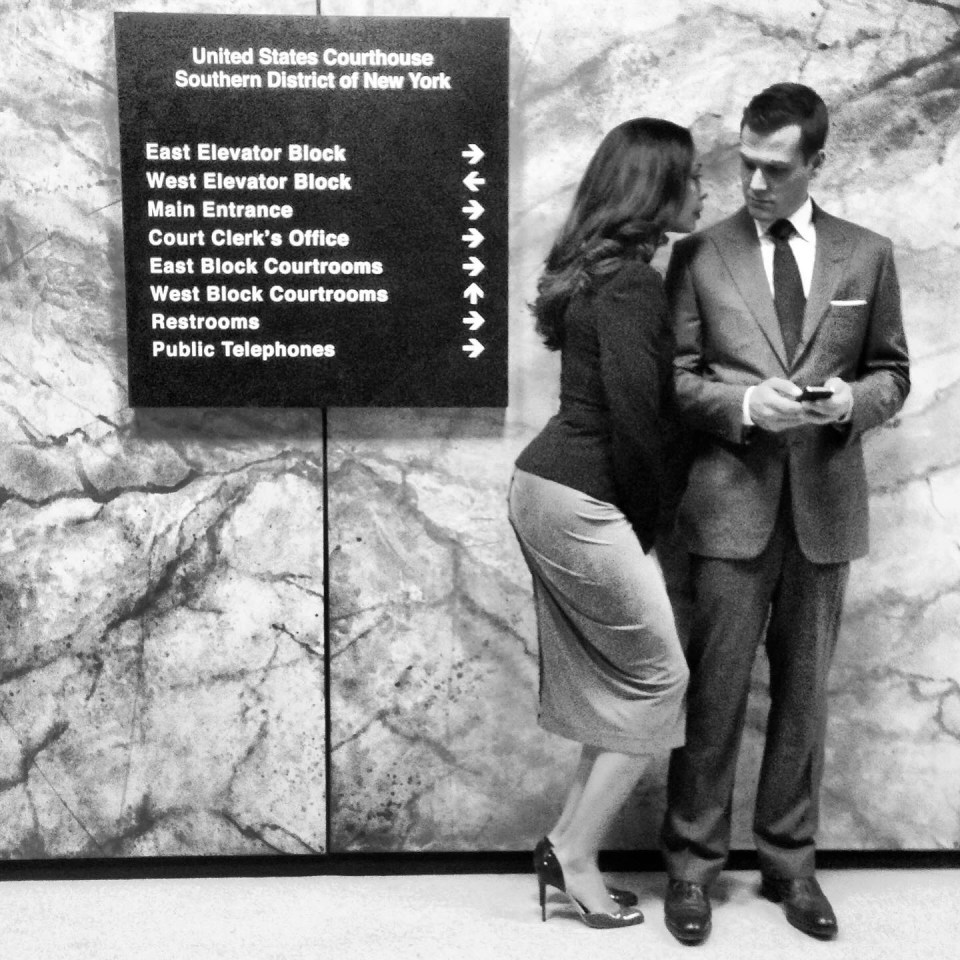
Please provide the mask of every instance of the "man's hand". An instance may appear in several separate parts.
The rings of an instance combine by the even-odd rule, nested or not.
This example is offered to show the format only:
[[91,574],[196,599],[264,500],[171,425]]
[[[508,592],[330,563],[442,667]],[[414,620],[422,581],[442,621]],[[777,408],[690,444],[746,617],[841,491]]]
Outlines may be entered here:
[[754,424],[765,431],[779,432],[811,422],[805,409],[807,405],[799,403],[796,398],[801,394],[801,389],[791,382],[781,378],[774,377],[762,382],[753,389],[749,402],[749,415]]
[[829,398],[817,401],[813,401],[802,404],[807,414],[807,422],[823,424],[844,422],[849,418],[853,405],[853,394],[850,385],[838,377],[832,377],[823,385],[833,390],[833,395]]
[[755,425],[764,430],[774,433],[805,425],[823,425],[833,423],[842,423],[849,419],[853,404],[853,395],[850,385],[838,377],[832,377],[823,384],[833,390],[832,396],[823,400],[802,402],[797,400],[802,390],[791,382],[781,378],[770,378],[753,388],[749,402],[749,415]]

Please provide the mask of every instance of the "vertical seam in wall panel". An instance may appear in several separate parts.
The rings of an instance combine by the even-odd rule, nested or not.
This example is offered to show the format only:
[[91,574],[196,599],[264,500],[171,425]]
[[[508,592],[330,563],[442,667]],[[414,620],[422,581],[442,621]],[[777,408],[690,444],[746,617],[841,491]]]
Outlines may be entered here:
[[331,773],[332,769],[331,754],[331,732],[332,728],[331,705],[331,668],[330,605],[330,558],[328,468],[328,410],[323,406],[321,415],[322,431],[322,455],[323,547],[324,566],[323,575],[323,639],[324,661],[324,727],[325,791],[325,853],[330,854],[332,833],[331,824],[332,794]]
[[[328,856],[331,852],[332,832],[331,814],[332,810],[332,781],[331,736],[332,726],[331,703],[331,652],[329,607],[330,603],[329,499],[328,488],[328,408],[323,406],[321,415],[322,429],[323,505],[323,553],[324,561],[323,584],[324,690],[324,748],[325,770],[324,776],[325,788],[325,852]],[[316,1],[316,16],[322,16],[321,0]]]

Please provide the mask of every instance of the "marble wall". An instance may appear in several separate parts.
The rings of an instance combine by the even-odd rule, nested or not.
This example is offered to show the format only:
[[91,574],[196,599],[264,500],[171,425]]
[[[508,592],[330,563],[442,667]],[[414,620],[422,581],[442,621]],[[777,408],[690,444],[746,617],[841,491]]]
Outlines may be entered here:
[[[0,854],[9,858],[323,852],[327,847],[324,610],[324,458],[321,411],[133,411],[127,406],[119,163],[112,13],[115,3],[17,2],[0,7],[5,54],[0,63],[0,609]],[[224,3],[152,4],[151,9],[217,11]],[[272,5],[277,13],[313,13],[313,4],[288,2]],[[257,12],[263,5],[235,2],[233,12]]]
[[[960,657],[956,645],[960,592],[960,435],[950,424],[960,411],[957,257],[960,230],[954,199],[958,189],[960,8],[946,4],[873,2],[771,3],[756,1],[629,3],[606,0],[585,7],[557,2],[324,1],[325,13],[511,16],[512,37],[511,252],[511,400],[507,413],[330,411],[330,426],[332,842],[347,849],[441,849],[529,845],[555,814],[576,748],[535,730],[535,636],[526,574],[504,517],[503,498],[513,456],[555,409],[557,360],[539,345],[524,306],[584,165],[607,128],[633,115],[661,115],[692,127],[704,159],[708,223],[740,205],[735,152],[741,108],[753,93],[780,79],[802,80],[818,89],[834,110],[828,164],[815,192],[823,206],[895,238],[916,384],[902,415],[868,439],[874,529],[872,557],[856,564],[832,684],[833,702],[821,837],[825,848],[953,848],[960,845]],[[750,818],[766,713],[765,663],[757,668],[736,797],[736,844],[751,846]],[[612,845],[653,847],[662,806],[663,764],[658,764],[625,814]]]
[[[558,362],[537,341],[524,305],[585,163],[607,128],[635,114],[662,115],[692,127],[704,158],[708,223],[739,205],[735,153],[740,110],[752,93],[777,79],[799,79],[816,87],[832,107],[833,130],[816,197],[826,207],[895,238],[915,384],[903,412],[867,440],[873,519],[872,555],[855,565],[835,669],[821,840],[828,849],[956,849],[960,844],[960,430],[958,254],[960,7],[920,0],[787,2],[672,0],[651,4],[598,0],[588,8],[553,0],[321,0],[324,15],[510,16],[511,22],[511,183],[510,406],[505,410],[345,410],[315,411],[133,411],[127,405],[112,10],[314,13],[310,0],[125,3],[13,0],[0,8],[8,53],[0,65],[0,854],[14,858],[346,851],[518,849],[530,846],[557,810],[577,748],[536,728],[536,640],[528,577],[506,521],[504,499],[513,457],[556,407]],[[736,845],[750,847],[749,817],[766,709],[764,665],[758,662],[736,797]],[[652,847],[662,804],[662,761],[638,791],[609,845]]]

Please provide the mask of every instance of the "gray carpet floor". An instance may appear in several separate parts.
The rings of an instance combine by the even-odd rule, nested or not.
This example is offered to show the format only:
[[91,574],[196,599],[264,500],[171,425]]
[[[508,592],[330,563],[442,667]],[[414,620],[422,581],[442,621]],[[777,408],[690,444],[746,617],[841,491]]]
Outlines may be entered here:
[[647,922],[635,927],[611,931],[587,929],[559,895],[550,896],[548,922],[541,923],[533,875],[438,875],[347,877],[20,881],[0,883],[1,960],[114,960],[167,960],[328,958],[332,960],[404,960],[416,958],[539,960],[641,960],[648,957],[728,958],[732,960],[816,958],[835,960],[935,960],[960,956],[960,870],[822,870],[819,877],[839,916],[840,937],[822,944],[789,927],[779,907],[759,897],[757,874],[729,871],[715,890],[714,929],[706,944],[687,948],[674,941],[663,925],[663,874],[615,874],[610,877],[637,891]]

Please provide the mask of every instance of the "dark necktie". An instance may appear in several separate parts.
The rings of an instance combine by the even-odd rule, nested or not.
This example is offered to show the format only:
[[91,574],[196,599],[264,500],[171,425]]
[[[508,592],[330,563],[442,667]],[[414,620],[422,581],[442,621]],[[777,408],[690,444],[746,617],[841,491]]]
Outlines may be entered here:
[[792,361],[801,336],[806,299],[798,266],[788,241],[796,231],[788,220],[782,219],[774,222],[769,228],[768,232],[774,242],[773,269],[774,303],[788,357]]

